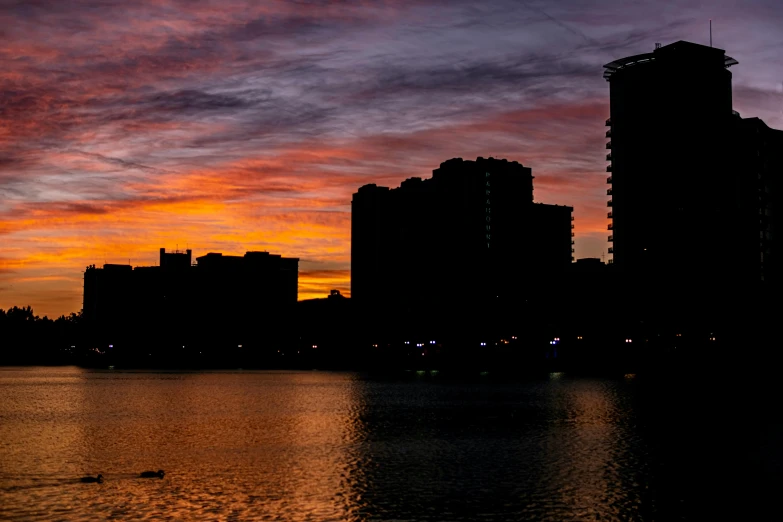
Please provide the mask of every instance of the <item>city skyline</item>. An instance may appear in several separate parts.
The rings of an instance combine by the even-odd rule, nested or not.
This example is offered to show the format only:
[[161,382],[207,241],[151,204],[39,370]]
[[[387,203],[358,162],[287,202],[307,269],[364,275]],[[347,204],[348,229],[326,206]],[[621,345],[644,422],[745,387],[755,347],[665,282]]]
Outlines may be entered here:
[[307,12],[280,1],[257,9],[234,3],[186,5],[173,1],[125,8],[82,1],[48,8],[19,4],[0,13],[7,43],[0,53],[7,65],[0,78],[0,308],[31,304],[39,315],[55,316],[80,309],[84,266],[106,263],[153,264],[158,246],[238,254],[247,250],[269,250],[301,259],[300,298],[323,296],[331,289],[350,290],[350,195],[362,184],[396,185],[409,177],[427,177],[444,158],[490,156],[518,161],[536,172],[536,201],[574,206],[577,257],[600,257],[607,249],[604,121],[609,115],[609,89],[602,77],[604,64],[623,56],[652,51],[654,44],[685,40],[708,44],[707,20],[713,17],[714,45],[740,61],[734,68],[734,108],[745,117],[760,117],[772,128],[783,128],[782,47],[783,5],[761,1],[739,11],[717,5],[708,13],[689,2],[679,2],[677,12],[609,2],[598,7],[575,1],[560,4],[495,2],[479,8],[460,3],[412,2],[380,5],[324,4]]

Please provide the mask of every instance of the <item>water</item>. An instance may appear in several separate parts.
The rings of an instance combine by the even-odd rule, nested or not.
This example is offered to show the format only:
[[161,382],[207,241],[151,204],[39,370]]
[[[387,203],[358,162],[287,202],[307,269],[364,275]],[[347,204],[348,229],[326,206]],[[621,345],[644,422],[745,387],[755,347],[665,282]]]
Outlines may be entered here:
[[[0,520],[395,520],[439,521],[574,520],[703,520],[709,512],[726,514],[735,509],[755,520],[779,520],[775,496],[780,484],[781,429],[775,414],[750,426],[748,405],[728,403],[708,389],[685,396],[669,383],[646,385],[632,376],[616,379],[572,379],[558,373],[539,380],[512,383],[483,380],[456,383],[414,374],[407,380],[382,380],[349,373],[303,372],[248,372],[176,373],[93,371],[70,368],[0,369]],[[138,479],[139,471],[166,469],[165,479]],[[82,484],[77,478],[101,472],[104,484]],[[719,411],[735,417],[715,417],[704,401],[720,401]]]

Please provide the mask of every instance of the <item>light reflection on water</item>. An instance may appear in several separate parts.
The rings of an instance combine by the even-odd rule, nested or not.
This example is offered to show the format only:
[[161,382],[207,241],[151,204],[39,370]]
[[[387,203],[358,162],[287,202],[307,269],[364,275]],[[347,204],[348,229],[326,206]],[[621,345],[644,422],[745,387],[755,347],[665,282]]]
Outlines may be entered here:
[[[314,372],[247,372],[175,373],[90,371],[71,368],[0,369],[0,519],[67,520],[336,520],[656,520],[673,518],[659,516],[650,448],[641,425],[630,380],[572,380],[566,376],[523,383],[435,383],[419,379],[409,382],[369,379],[353,374]],[[139,471],[166,469],[164,480],[136,478]],[[105,484],[80,484],[78,476],[103,473]],[[668,496],[676,507],[681,500],[677,490]]]

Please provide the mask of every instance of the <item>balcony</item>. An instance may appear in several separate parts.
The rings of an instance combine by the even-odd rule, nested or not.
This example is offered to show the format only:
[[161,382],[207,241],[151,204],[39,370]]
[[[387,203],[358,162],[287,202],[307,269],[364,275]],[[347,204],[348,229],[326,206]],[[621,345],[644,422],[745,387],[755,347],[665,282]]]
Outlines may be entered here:
[[612,194],[612,188],[608,188],[610,189],[607,189],[607,195],[611,196]]
[[605,123],[606,126],[610,126],[612,125],[611,118],[608,118]]
[[608,200],[607,203],[607,207],[612,207],[613,205],[613,204],[612,200]]
[[607,262],[607,264],[613,264],[613,259],[609,259]]
[[607,230],[613,230],[613,223],[609,223],[607,227]]
[[573,247],[571,250],[571,253],[574,253],[575,251],[575,250]]
[[611,129],[610,129],[606,131],[606,133],[605,137],[607,138],[611,138]]
[[612,217],[613,219],[613,214],[611,211],[607,213],[607,218],[611,219]]
[[611,184],[613,183],[613,179],[612,176],[607,177],[607,181],[606,179],[607,184]]
[[608,253],[611,254],[613,254],[613,247],[609,247],[608,249]]
[[609,235],[608,238],[608,242],[613,242],[613,235]]
[[572,223],[570,226],[571,229],[574,229],[575,227],[576,226]]
[[573,240],[571,240],[571,245],[574,245],[575,243],[575,241]]
[[575,233],[573,232],[571,232],[571,237],[575,237]]
[[606,172],[610,172],[611,174],[612,170],[612,165],[607,165],[606,170]]
[[570,220],[573,221],[575,220],[575,217],[573,216],[571,216]]
[[609,154],[606,155],[606,159],[607,161],[611,161],[612,160],[612,156],[610,152]]
[[606,149],[612,149],[612,145],[611,141],[610,141],[606,143]]

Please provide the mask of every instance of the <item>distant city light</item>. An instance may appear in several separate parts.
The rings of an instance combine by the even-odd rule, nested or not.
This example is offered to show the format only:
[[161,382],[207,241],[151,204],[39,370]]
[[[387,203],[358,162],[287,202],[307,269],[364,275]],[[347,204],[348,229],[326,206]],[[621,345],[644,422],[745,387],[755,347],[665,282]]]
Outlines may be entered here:
[[626,338],[625,341],[627,343],[631,343],[632,341],[632,339],[628,338]]
[[109,348],[113,348],[113,344],[111,344],[110,343]]
[[410,343],[409,341],[405,341],[406,346],[407,344],[411,344]]
[[316,349],[319,347],[316,345],[312,345],[313,350],[314,349]]
[[239,348],[241,348],[244,347],[240,344],[236,346]]
[[486,346],[486,343],[485,342],[481,342],[480,345],[482,346]]
[[436,341],[432,340],[431,342],[430,340],[430,344],[436,344]]

